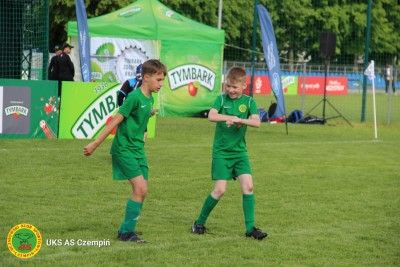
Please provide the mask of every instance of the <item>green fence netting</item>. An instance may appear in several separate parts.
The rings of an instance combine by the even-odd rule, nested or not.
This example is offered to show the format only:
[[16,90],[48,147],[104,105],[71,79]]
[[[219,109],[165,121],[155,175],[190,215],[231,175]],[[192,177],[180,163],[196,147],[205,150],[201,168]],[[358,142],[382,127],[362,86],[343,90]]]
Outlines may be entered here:
[[48,23],[48,0],[2,0],[0,3],[0,42],[1,46],[0,53],[0,78],[16,79],[39,80],[45,80],[49,54],[48,53]]

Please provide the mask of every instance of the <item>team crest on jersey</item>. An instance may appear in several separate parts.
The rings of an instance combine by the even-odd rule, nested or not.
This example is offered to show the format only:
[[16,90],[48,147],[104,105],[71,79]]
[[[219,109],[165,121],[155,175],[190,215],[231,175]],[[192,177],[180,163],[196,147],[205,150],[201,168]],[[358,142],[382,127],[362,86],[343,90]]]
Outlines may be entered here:
[[243,113],[246,112],[247,108],[245,104],[241,104],[239,107],[239,111]]

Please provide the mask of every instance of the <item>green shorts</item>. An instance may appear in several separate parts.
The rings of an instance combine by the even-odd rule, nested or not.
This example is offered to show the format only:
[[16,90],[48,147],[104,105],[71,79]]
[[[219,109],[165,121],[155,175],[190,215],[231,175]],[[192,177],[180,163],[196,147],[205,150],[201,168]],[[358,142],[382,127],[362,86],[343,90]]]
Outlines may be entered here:
[[138,176],[143,175],[144,179],[148,181],[148,166],[146,158],[134,158],[123,156],[118,156],[112,155],[112,172],[113,180],[129,180]]
[[219,158],[213,158],[212,163],[212,180],[230,180],[239,176],[243,174],[252,174],[251,166],[248,157],[239,157],[237,158],[231,158],[227,159]]

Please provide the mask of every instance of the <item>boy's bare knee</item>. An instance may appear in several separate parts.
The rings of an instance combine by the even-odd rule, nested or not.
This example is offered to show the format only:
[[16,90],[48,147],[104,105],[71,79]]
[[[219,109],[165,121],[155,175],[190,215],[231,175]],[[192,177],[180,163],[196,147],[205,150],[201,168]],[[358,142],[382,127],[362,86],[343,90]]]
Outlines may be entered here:
[[214,190],[212,194],[212,196],[216,198],[217,199],[218,199],[222,198],[225,192],[225,191],[226,190],[217,188],[215,189]]
[[252,186],[247,189],[248,193],[249,194],[253,194],[253,186]]
[[134,191],[134,195],[141,196],[139,197],[145,198],[147,194],[147,188],[136,188]]
[[140,191],[141,196],[146,197],[148,192],[147,189],[148,188],[145,188]]

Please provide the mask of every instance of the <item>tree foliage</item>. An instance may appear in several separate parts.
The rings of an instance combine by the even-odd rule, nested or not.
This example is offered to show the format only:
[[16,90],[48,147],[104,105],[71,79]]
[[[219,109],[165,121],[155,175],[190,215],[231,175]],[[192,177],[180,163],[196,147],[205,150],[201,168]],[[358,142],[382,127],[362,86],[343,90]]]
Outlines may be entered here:
[[[364,56],[367,21],[367,0],[283,0],[279,1],[273,0],[223,0],[222,27],[225,32],[225,44],[224,59],[231,60],[249,61],[251,57],[254,16],[254,5],[256,1],[266,7],[272,18],[279,50],[283,61],[294,63],[301,59],[310,59],[313,63],[321,60],[319,56],[319,37],[321,31],[331,31],[336,33],[337,39],[336,55],[338,63],[352,64]],[[381,64],[399,62],[400,36],[397,32],[400,27],[400,6],[398,0],[373,0],[371,24],[371,40],[369,53]],[[164,4],[179,13],[192,19],[217,28],[219,0],[159,0]],[[65,26],[68,21],[75,20],[75,0],[50,0],[50,47],[65,42],[67,38]],[[100,16],[121,8],[134,1],[130,0],[85,0],[88,18]],[[259,22],[257,20],[257,31],[256,60],[263,61]]]
[[[75,0],[50,0],[49,10],[50,32],[50,46],[51,48],[58,44],[62,44],[67,41],[67,37],[66,26],[68,22],[72,20],[76,20]],[[95,17],[106,14],[125,6],[133,1],[131,0],[85,0],[85,4],[86,8],[87,16],[89,18]]]

